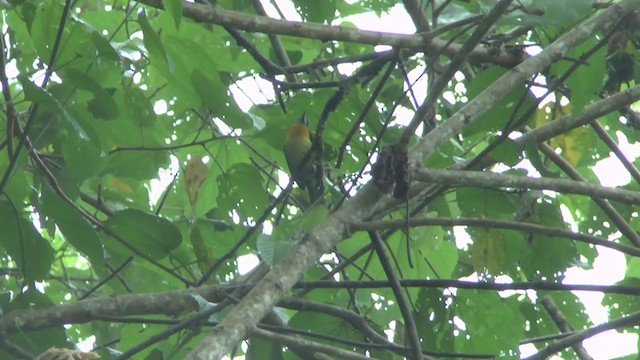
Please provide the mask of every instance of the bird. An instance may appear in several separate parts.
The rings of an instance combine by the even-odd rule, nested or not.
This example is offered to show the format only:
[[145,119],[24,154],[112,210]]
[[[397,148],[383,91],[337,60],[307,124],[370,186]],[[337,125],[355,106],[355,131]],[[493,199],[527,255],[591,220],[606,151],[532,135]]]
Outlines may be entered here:
[[316,168],[314,164],[313,154],[307,154],[311,151],[313,140],[306,115],[303,113],[301,117],[289,128],[285,141],[284,150],[286,161],[292,178],[298,185],[303,190],[307,189],[311,203],[315,202],[322,196],[322,188],[316,178]]

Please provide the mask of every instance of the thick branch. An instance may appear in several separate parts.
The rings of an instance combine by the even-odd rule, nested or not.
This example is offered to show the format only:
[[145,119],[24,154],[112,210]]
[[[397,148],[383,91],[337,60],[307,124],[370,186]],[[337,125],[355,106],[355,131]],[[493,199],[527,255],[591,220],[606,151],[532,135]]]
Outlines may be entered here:
[[[374,45],[387,45],[397,48],[413,49],[437,53],[441,52],[446,55],[452,56],[458,53],[463,45],[457,44],[447,44],[447,41],[436,38],[430,38],[429,33],[410,35],[356,29],[344,27],[275,19],[266,17],[241,13],[183,1],[183,15],[196,21],[216,24],[250,32],[257,32],[269,34],[285,35],[315,39],[322,41],[338,41]],[[521,59],[504,52],[496,53],[485,47],[472,51],[469,55],[470,60],[478,62],[489,62],[503,66],[510,67],[517,65]],[[140,0],[139,2],[156,8],[163,9],[162,0]]]
[[[198,304],[192,294],[196,294],[213,303],[218,303],[228,298],[228,294],[238,289],[245,290],[252,285],[219,285],[149,294],[125,295],[79,301],[73,303],[40,308],[13,311],[0,319],[0,333],[10,334],[17,331],[39,330],[66,324],[82,324],[107,316],[115,317],[124,316],[164,314],[170,316],[198,310]],[[617,285],[567,284],[544,282],[525,282],[503,283],[475,282],[450,279],[401,279],[400,284],[404,287],[431,288],[454,288],[493,291],[518,290],[575,291],[590,291],[635,296],[640,295],[640,287]],[[301,282],[294,286],[299,289],[374,289],[391,287],[388,280],[365,281],[347,281],[322,280]],[[347,317],[348,311],[339,315],[364,334],[381,343],[382,337],[376,337],[366,325],[363,318],[353,312],[351,317]],[[312,302],[294,298],[283,298],[277,306],[298,310],[319,311]]]

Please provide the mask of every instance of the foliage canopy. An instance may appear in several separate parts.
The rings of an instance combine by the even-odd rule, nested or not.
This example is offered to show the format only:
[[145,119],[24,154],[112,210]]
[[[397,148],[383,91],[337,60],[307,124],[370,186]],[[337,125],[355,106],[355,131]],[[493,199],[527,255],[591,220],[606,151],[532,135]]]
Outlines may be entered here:
[[[464,358],[519,357],[523,348],[539,359],[559,352],[563,358],[586,357],[580,341],[607,328],[639,335],[640,253],[640,177],[636,151],[640,136],[640,118],[633,105],[640,97],[635,64],[640,43],[637,1],[597,4],[589,0],[453,1],[328,0],[248,1],[115,0],[7,0],[2,5],[0,157],[1,358],[30,358],[53,347],[70,349],[89,338],[102,358],[179,359],[246,355],[249,359],[348,358],[416,359],[419,354]],[[311,120],[315,151],[307,159],[323,166],[325,202],[311,207],[305,194],[287,182],[283,150],[286,131],[303,112]],[[565,284],[568,269],[587,279],[601,254],[624,263],[626,270],[611,286]],[[361,30],[363,15],[388,19],[391,12],[416,25],[416,34]],[[574,290],[601,291],[610,321],[596,328]],[[615,187],[601,187],[596,164],[607,158],[616,159]],[[242,276],[239,269],[259,259],[261,264],[251,275]],[[409,194],[397,190],[410,182]]]

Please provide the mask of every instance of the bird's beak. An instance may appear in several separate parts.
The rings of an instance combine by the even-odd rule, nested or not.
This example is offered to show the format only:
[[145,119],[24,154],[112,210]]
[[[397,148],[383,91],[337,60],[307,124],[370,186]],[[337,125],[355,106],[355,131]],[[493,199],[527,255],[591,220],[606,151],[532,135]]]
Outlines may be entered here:
[[308,127],[309,125],[308,118],[307,120],[306,113],[303,113],[301,117],[299,118],[298,122],[302,124],[303,124]]

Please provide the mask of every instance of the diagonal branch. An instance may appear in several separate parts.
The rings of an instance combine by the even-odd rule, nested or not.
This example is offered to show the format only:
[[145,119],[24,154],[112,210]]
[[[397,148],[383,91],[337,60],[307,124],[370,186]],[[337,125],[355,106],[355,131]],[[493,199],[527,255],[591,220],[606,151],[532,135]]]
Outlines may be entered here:
[[640,84],[623,91],[607,97],[585,107],[581,113],[577,116],[569,115],[563,116],[536,128],[528,131],[519,138],[514,141],[518,144],[523,145],[530,141],[542,142],[586,124],[613,111],[615,111],[625,106],[640,100]]
[[526,360],[537,360],[548,359],[553,355],[586,339],[602,332],[609,330],[627,327],[636,326],[640,323],[640,312],[636,312],[628,316],[621,318],[580,331],[573,335],[567,337],[562,340],[560,340],[541,350],[537,353],[525,359]]
[[[563,333],[572,333],[575,331],[568,322],[565,317],[555,303],[551,297],[548,295],[541,299],[541,303],[549,315]],[[575,343],[573,346],[574,351],[580,360],[593,360],[581,343]]]
[[596,120],[590,124],[592,128],[596,133],[601,140],[605,143],[614,154],[636,182],[636,183],[640,184],[640,173],[633,163],[627,157],[616,143],[607,132],[603,126]]
[[[607,200],[599,198],[593,198],[593,200],[612,221],[622,234],[628,238],[636,247],[640,247],[640,236],[620,214]],[[574,180],[584,182],[586,180],[570,163],[560,156],[548,145],[543,143],[539,147],[542,152],[561,169]]]

